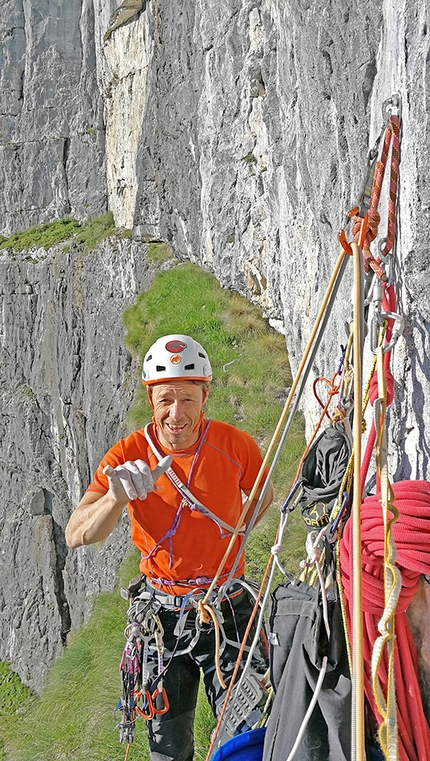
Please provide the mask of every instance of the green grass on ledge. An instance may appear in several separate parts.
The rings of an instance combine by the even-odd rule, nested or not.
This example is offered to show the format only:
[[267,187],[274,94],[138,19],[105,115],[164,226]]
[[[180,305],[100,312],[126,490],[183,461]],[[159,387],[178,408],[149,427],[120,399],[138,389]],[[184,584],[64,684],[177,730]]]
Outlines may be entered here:
[[83,224],[72,218],[66,218],[34,227],[22,232],[15,233],[8,237],[0,236],[0,250],[8,249],[17,252],[27,251],[34,247],[48,250],[53,246],[71,240],[82,247],[86,254],[95,248],[99,242],[116,231],[118,237],[131,236],[131,231],[124,230],[120,233],[116,230],[112,213],[108,212]]

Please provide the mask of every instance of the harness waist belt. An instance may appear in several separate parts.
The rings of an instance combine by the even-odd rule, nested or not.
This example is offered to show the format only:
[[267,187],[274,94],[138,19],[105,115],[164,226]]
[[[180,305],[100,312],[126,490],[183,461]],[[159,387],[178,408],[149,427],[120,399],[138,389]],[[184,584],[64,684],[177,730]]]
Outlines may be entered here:
[[[170,595],[159,590],[153,590],[155,591],[144,590],[140,592],[136,595],[135,599],[148,600],[154,599],[161,603],[163,606],[167,606],[175,608],[179,608],[183,605],[184,596],[178,596]],[[203,594],[199,595],[195,595],[194,599],[203,599]]]
[[[163,607],[167,607],[176,609],[182,607],[186,599],[186,604],[185,611],[193,607],[193,603],[205,598],[206,590],[200,590],[194,593],[193,592],[180,596],[171,595],[155,588],[147,579],[145,589],[136,596],[136,599],[149,600],[154,599],[161,603]],[[231,599],[236,597],[243,592],[243,586],[233,582],[228,589],[232,590],[228,596]]]

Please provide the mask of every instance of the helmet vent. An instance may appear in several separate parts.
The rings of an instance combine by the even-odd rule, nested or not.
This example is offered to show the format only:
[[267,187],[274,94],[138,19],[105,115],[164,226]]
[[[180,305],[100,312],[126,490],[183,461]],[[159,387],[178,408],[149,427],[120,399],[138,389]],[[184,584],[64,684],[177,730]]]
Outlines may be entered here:
[[184,370],[194,370],[195,368],[195,366],[193,362],[192,364],[188,364],[184,366]]
[[156,367],[156,371],[159,372],[166,371],[166,366],[162,365],[157,365]]
[[198,352],[198,356],[204,358],[202,359],[206,359],[206,355],[203,353],[202,352]]

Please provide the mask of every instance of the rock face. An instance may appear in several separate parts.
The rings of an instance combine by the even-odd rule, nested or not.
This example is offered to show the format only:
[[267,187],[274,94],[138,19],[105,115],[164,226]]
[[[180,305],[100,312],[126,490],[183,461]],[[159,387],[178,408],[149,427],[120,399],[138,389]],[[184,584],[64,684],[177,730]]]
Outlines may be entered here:
[[121,312],[137,293],[148,288],[154,275],[137,245],[126,240],[106,243],[85,257],[77,248],[33,251],[27,256],[10,255],[7,251],[0,257],[2,314],[1,456],[0,467],[4,498],[0,512],[1,560],[0,610],[1,658],[10,662],[25,682],[38,690],[51,660],[60,653],[69,629],[78,627],[90,611],[94,594],[111,589],[128,541],[127,525],[121,526],[103,546],[67,553],[63,531],[72,507],[77,504],[109,442],[113,443],[124,430],[124,415],[135,390],[138,374],[125,347]]
[[[90,608],[93,594],[111,585],[116,565],[102,556],[117,545],[66,554],[63,527],[99,456],[120,429],[133,390],[126,382],[130,362],[122,346],[120,314],[126,303],[150,283],[144,255],[146,240],[166,240],[179,258],[188,258],[215,273],[221,283],[261,305],[285,334],[293,371],[297,368],[340,248],[336,231],[346,226],[345,213],[358,203],[366,177],[368,150],[375,144],[387,113],[382,104],[397,93],[401,104],[402,137],[396,260],[391,268],[405,325],[394,351],[395,396],[389,415],[390,470],[396,479],[428,478],[430,259],[427,243],[430,222],[428,105],[429,11],[425,0],[370,2],[336,2],[253,0],[160,2],[81,0],[46,5],[38,0],[0,0],[1,65],[0,70],[0,231],[4,234],[68,214],[81,220],[112,209],[117,226],[133,229],[133,243],[107,244],[83,261],[78,251],[37,252],[33,259],[5,254],[0,261],[3,306],[2,329],[4,357],[2,391],[4,437],[1,442],[5,496],[1,541],[4,569],[15,568],[0,596],[14,635],[3,632],[0,654],[31,684],[34,662],[41,674],[61,647],[61,632],[80,622]],[[351,312],[352,268],[349,264],[313,370],[330,378],[337,367]],[[381,194],[380,238],[387,236],[387,180]],[[23,646],[29,629],[37,626],[44,652]],[[309,432],[315,419],[315,403],[308,392],[303,402]],[[118,282],[118,267],[129,268]]]

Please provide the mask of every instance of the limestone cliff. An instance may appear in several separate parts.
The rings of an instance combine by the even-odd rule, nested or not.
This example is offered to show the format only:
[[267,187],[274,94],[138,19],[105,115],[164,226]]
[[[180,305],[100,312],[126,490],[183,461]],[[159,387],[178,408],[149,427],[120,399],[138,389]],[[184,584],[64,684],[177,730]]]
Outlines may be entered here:
[[[395,478],[428,478],[430,259],[427,245],[430,207],[428,110],[429,9],[425,0],[365,0],[359,5],[341,1],[240,0],[164,2],[77,0],[45,4],[39,0],[0,0],[0,210],[0,232],[4,234],[67,215],[84,220],[111,208],[117,225],[133,229],[133,242],[108,243],[84,259],[76,249],[0,257],[2,300],[2,431],[0,457],[5,496],[0,510],[2,561],[0,604],[3,612],[0,653],[34,687],[60,648],[64,632],[84,618],[97,591],[110,587],[122,549],[115,540],[98,549],[66,553],[63,527],[101,452],[120,430],[137,375],[122,345],[121,311],[152,279],[145,258],[145,240],[165,239],[179,258],[189,258],[214,272],[222,284],[257,302],[285,333],[293,370],[297,366],[338,252],[337,230],[345,225],[345,213],[359,201],[369,153],[382,126],[382,103],[394,93],[399,93],[403,126],[395,278],[406,327],[395,349],[396,397],[391,410],[390,461]],[[350,317],[352,271],[350,266],[315,369],[332,376]],[[314,417],[311,397],[304,400],[308,423]],[[383,213],[381,236],[387,234]]]

